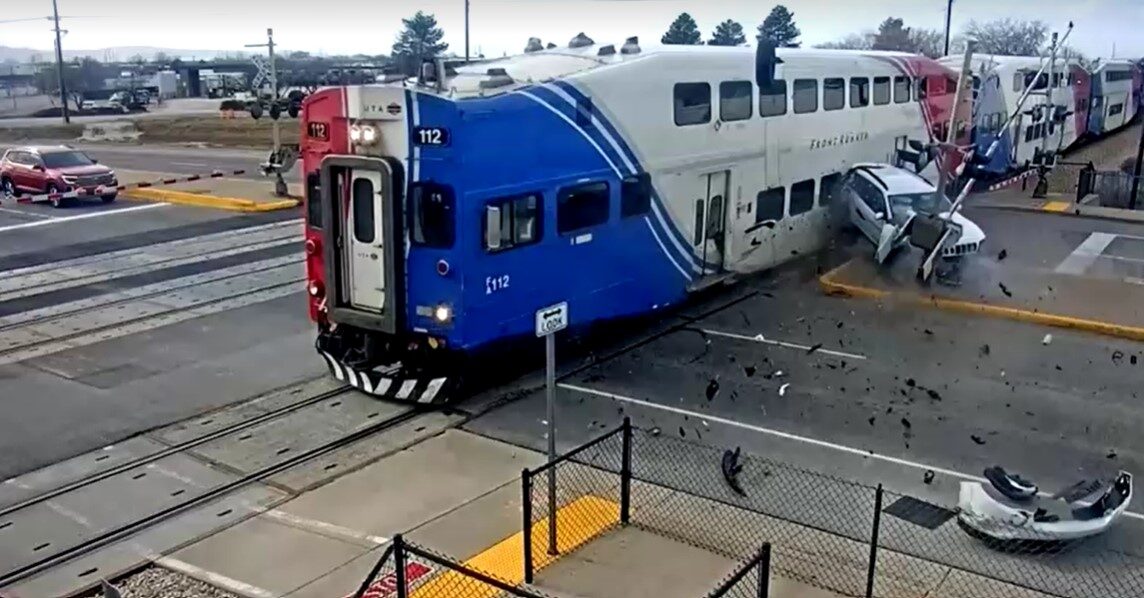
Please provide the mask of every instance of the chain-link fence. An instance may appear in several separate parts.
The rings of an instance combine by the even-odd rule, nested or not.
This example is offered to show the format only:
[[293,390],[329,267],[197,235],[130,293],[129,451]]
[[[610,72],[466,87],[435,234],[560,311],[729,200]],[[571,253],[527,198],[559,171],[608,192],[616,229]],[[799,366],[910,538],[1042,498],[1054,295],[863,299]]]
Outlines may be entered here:
[[[956,506],[940,504],[808,471],[753,455],[749,456],[650,431],[637,430],[626,425],[525,476],[525,498],[532,512],[525,521],[532,531],[531,568],[548,562],[547,516],[536,512],[549,510],[546,472],[554,472],[557,550],[569,549],[625,523],[736,559],[751,559],[762,542],[770,543],[769,564],[777,575],[844,595],[889,598],[931,596],[994,598],[1050,596],[1088,598],[1144,597],[1144,559],[1129,534],[1112,534],[1071,542],[1054,542],[1031,531],[1028,522],[1053,520],[1031,510],[1022,524],[993,520],[992,538],[964,523]],[[997,540],[1006,537],[1029,538],[1022,540]]]
[[765,598],[769,597],[770,573],[770,560],[771,548],[769,544],[764,544],[753,557],[744,562],[734,571],[714,590],[705,598]]
[[392,596],[399,598],[490,598],[502,596],[511,596],[525,598],[552,598],[531,588],[522,588],[405,540],[402,535],[397,535],[351,598],[382,598]]

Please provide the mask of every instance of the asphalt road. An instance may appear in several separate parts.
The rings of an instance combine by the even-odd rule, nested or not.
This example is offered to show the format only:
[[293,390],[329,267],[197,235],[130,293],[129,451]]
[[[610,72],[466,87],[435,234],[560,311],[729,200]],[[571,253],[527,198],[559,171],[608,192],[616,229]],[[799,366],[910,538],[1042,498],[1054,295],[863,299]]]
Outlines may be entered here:
[[[93,144],[72,143],[68,145],[84,151],[94,159],[113,168],[179,174],[207,174],[213,171],[246,170],[244,175],[234,175],[234,178],[264,179],[258,171],[258,165],[268,157],[261,152],[230,149],[185,147],[153,145]],[[46,145],[59,145],[56,141],[42,143]],[[11,147],[0,144],[0,151]]]

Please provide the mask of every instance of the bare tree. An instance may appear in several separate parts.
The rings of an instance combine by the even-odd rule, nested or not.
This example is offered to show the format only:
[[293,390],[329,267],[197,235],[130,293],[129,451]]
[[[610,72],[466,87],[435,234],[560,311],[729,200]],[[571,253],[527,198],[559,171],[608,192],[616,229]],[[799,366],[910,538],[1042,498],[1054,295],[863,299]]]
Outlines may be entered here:
[[876,34],[872,32],[857,34],[851,34],[837,41],[824,43],[816,45],[815,48],[826,49],[865,50],[869,50],[873,48],[874,39]]
[[938,58],[943,55],[944,47],[944,34],[936,30],[926,29],[911,28],[910,33],[910,43],[911,51],[915,53],[924,55],[931,58]]
[[1048,34],[1048,25],[1042,21],[1018,21],[1010,19],[1002,19],[982,23],[974,20],[969,22],[964,33],[965,37],[975,39],[978,44],[978,51],[985,54],[1021,56],[1034,56],[1039,55],[1046,42]]

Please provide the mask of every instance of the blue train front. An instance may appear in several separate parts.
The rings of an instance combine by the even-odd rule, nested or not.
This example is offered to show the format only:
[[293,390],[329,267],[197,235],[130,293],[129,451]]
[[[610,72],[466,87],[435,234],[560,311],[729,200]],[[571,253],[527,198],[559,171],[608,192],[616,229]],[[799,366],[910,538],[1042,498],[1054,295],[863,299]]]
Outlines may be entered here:
[[[317,348],[336,377],[377,396],[430,403],[448,399],[452,378],[475,352],[494,353],[534,334],[534,311],[547,305],[568,301],[573,326],[657,310],[682,300],[702,266],[668,216],[628,147],[570,84],[516,87],[513,92],[457,98],[434,88],[431,74],[415,87],[381,85],[325,89],[308,97],[303,108],[302,155],[307,184],[306,252],[310,316],[319,325]],[[492,91],[507,81],[503,72],[492,69],[472,78],[474,89]],[[465,77],[453,77],[452,84],[466,84]],[[428,68],[449,68],[440,61]]]

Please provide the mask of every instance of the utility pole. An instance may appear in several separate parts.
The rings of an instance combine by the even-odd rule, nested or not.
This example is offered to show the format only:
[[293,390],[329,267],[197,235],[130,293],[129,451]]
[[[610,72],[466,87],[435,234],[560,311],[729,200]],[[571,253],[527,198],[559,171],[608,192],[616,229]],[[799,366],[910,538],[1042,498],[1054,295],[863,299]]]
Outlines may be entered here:
[[61,39],[61,31],[59,23],[59,18],[57,0],[52,0],[55,41],[56,59],[63,120],[65,124],[70,124],[70,116],[65,81]]
[[[273,29],[267,27],[267,44],[246,44],[245,47],[253,48],[264,47],[268,48],[269,70],[269,82],[272,88],[270,109],[272,121],[272,136],[273,148],[270,159],[267,163],[275,174],[275,193],[279,196],[288,196],[288,187],[282,176],[281,166],[286,162],[282,158],[280,130],[278,115],[280,109],[279,102],[279,89],[274,48]],[[254,91],[260,96],[259,91]]]
[[[1051,124],[1055,124],[1054,87],[1055,64],[1057,57],[1059,45],[1058,33],[1054,32],[1052,36],[1044,90],[1044,100],[1042,104],[1042,112],[1039,126],[1034,120],[1034,127],[1041,127],[1040,159],[1037,164],[1038,179],[1031,197],[1038,198],[1046,197],[1048,184],[1047,176],[1050,160],[1047,152],[1049,137],[1049,128]],[[1039,77],[1036,77],[1030,85],[1035,89],[1039,83]]]
[[945,26],[944,55],[948,56],[950,51],[951,35],[951,25],[952,9],[954,0],[947,0],[947,6]]
[[1141,127],[1141,136],[1136,157],[1134,168],[1134,176],[1131,187],[1131,194],[1129,200],[1129,209],[1136,209],[1137,205],[1137,199],[1140,188],[1140,184],[1142,173],[1142,162],[1144,162],[1144,124]]
[[470,0],[464,0],[465,12],[465,61],[467,64],[470,60]]

